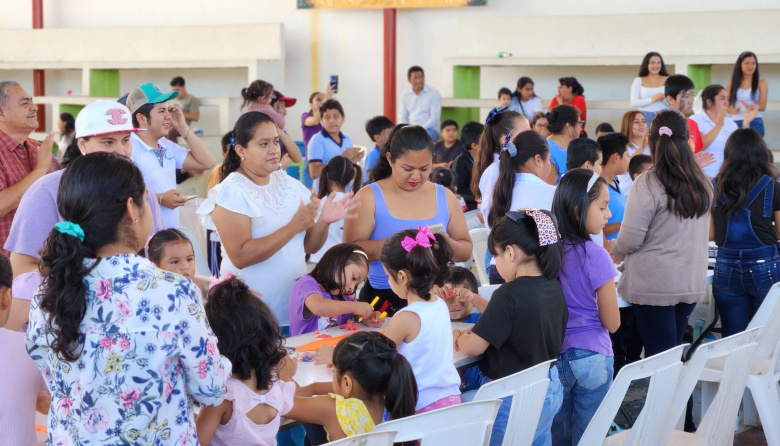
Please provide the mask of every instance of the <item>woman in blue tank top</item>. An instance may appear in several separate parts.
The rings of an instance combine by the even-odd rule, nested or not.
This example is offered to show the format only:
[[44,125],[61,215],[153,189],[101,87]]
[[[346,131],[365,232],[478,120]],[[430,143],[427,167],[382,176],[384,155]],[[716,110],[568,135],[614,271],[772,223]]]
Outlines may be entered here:
[[425,130],[419,126],[399,125],[392,132],[373,171],[373,182],[359,192],[361,206],[358,210],[358,218],[344,221],[343,241],[357,243],[367,252],[370,262],[368,280],[360,295],[360,300],[371,303],[379,296],[374,306],[378,311],[386,311],[390,317],[407,303],[394,294],[390,288],[386,274],[379,260],[380,252],[387,238],[404,229],[416,229],[427,224],[433,232],[442,232],[453,250],[453,262],[467,261],[471,256],[472,245],[462,208],[456,196],[444,187],[428,181],[434,154],[433,143]]

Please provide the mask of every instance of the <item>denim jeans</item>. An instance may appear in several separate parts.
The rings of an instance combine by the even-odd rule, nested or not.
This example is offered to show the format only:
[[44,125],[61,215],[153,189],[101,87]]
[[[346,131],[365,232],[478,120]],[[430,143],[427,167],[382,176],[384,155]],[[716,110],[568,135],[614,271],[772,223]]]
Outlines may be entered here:
[[[750,128],[756,130],[761,136],[765,136],[765,132],[763,120],[761,117],[753,119],[750,124]],[[734,121],[740,129],[743,124],[743,120]]]
[[739,250],[735,249],[719,249],[713,279],[713,294],[722,322],[722,333],[725,337],[744,331],[762,303],[769,289],[780,280],[779,262],[780,258],[775,247],[770,245],[764,248]]
[[[558,376],[558,371],[556,367],[552,367],[549,372],[548,377],[550,378],[541,414],[534,437],[532,446],[552,446],[551,430],[554,417],[561,407],[562,397],[562,390],[561,383]],[[512,397],[503,398],[493,426],[489,446],[502,446],[504,436],[508,422],[509,413],[511,408]],[[493,380],[480,373],[482,377],[482,384],[485,384]]]
[[654,116],[657,112],[641,111],[645,117],[647,126],[649,128],[651,122]]
[[436,142],[437,141],[439,137],[439,132],[434,129],[425,129],[431,138],[433,142]]
[[589,423],[605,396],[613,381],[613,358],[588,350],[576,348],[571,348],[557,356],[556,366],[558,370],[563,390],[563,400],[561,409],[555,417],[552,426],[553,445],[577,445]]

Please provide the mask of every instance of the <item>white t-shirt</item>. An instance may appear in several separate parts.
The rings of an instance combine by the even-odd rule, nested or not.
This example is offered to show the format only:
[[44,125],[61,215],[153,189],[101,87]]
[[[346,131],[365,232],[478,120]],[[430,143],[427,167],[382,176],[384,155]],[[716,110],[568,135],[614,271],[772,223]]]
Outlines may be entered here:
[[[318,252],[311,255],[309,261],[315,263],[319,262],[326,251],[336,245],[342,243],[344,220],[342,219],[329,224],[328,235],[324,245],[322,247]],[[342,200],[347,195],[343,192],[336,192],[333,202],[336,202]],[[321,213],[323,207],[328,197],[323,197],[321,200],[319,211]]]
[[[251,220],[252,239],[268,236],[289,223],[297,211],[302,200],[306,205],[310,202],[311,192],[298,181],[287,175],[285,171],[280,170],[271,173],[268,185],[259,186],[240,173],[233,172],[222,182],[210,190],[206,200],[197,211],[205,228],[217,230],[211,216],[216,205],[236,213],[249,216]],[[290,295],[296,280],[307,273],[303,243],[306,232],[300,232],[269,258],[262,262],[241,269],[234,266],[223,244],[221,272],[229,271],[246,282],[250,289],[261,293],[263,301],[271,308],[281,326],[289,326],[288,310]],[[219,234],[223,241],[224,236]]]
[[[189,151],[175,143],[165,138],[158,139],[158,146],[162,147],[162,154],[158,155],[161,149],[149,147],[135,132],[131,136],[132,151],[130,159],[137,165],[143,176],[144,181],[148,189],[155,194],[161,194],[176,188],[176,169],[181,169]],[[180,228],[178,208],[170,209],[164,206],[160,206],[161,212],[166,228]]]
[[418,389],[418,401],[415,409],[419,410],[443,398],[454,395],[460,395],[459,387],[461,382],[460,377],[453,363],[453,349],[447,340],[452,338],[452,326],[447,305],[441,298],[435,296],[433,301],[416,301],[398,312],[411,312],[417,314],[421,320],[420,331],[415,339],[409,343],[402,342],[398,347],[398,352],[406,358],[412,367]]
[[642,84],[642,80],[640,77],[636,77],[632,83],[631,90],[630,103],[632,107],[636,107],[643,111],[652,112],[657,112],[668,107],[668,104],[665,99],[659,101],[653,102],[652,97],[658,93],[664,93],[664,85],[657,87],[646,87]]
[[533,97],[527,101],[520,101],[518,95],[512,98],[508,109],[523,114],[529,122],[533,120],[537,112],[543,112],[544,110],[542,102],[539,97]]
[[[741,101],[745,102],[752,105],[758,105],[760,97],[760,92],[757,88],[754,94],[751,95],[752,89],[750,88],[744,89],[738,88],[736,95],[736,103],[734,107],[738,109],[738,112],[730,117],[736,121],[744,120],[745,108]],[[755,118],[762,118],[762,113],[759,111]]]
[[[703,168],[705,174],[710,178],[714,178],[720,169],[724,159],[724,154],[725,144],[729,136],[739,128],[732,118],[725,117],[724,123],[715,139],[712,142],[705,150],[711,153],[715,156],[715,162]],[[702,136],[710,132],[716,125],[704,111],[691,115],[691,119],[697,123]]]
[[[548,211],[551,211],[556,187],[547,183],[542,179],[535,175],[530,173],[516,173],[514,187],[512,193],[512,200],[510,206],[510,211],[525,208],[536,208]],[[488,234],[490,231],[487,216],[485,218],[485,224]],[[495,265],[495,257],[491,261],[491,265]]]

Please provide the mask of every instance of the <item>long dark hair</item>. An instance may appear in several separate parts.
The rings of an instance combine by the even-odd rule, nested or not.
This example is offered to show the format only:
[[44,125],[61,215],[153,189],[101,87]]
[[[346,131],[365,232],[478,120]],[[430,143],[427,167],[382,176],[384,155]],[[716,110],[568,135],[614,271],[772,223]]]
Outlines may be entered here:
[[64,134],[70,134],[75,132],[75,120],[72,114],[65,112],[66,113],[61,113],[59,117],[61,121],[65,122]]
[[416,380],[411,366],[404,356],[398,353],[395,342],[378,332],[359,331],[339,341],[333,352],[333,367],[340,377],[348,373],[360,386],[367,395],[383,395],[385,406],[391,419],[398,419],[414,415],[418,390]]
[[247,87],[241,89],[241,94],[243,101],[241,108],[242,109],[259,98],[271,95],[274,91],[273,85],[265,81],[259,79],[254,81]]
[[347,280],[345,270],[348,264],[352,263],[365,266],[368,269],[368,260],[364,250],[356,244],[352,243],[342,243],[334,246],[327,250],[319,261],[309,275],[314,278],[320,287],[328,293],[332,290],[336,289],[340,290],[338,295],[330,295],[339,300],[343,300],[344,286]]
[[419,126],[415,126],[406,124],[399,124],[394,127],[391,133],[386,144],[382,147],[380,155],[378,160],[372,171],[370,182],[376,182],[392,175],[392,168],[385,154],[389,153],[391,158],[394,162],[405,153],[412,151],[428,150],[432,157],[434,153],[433,142],[425,129]]
[[741,64],[746,58],[751,57],[756,61],[756,68],[752,76],[751,83],[751,97],[755,94],[758,89],[760,80],[759,71],[759,66],[757,56],[752,51],[745,51],[739,55],[734,67],[731,79],[730,89],[728,92],[729,102],[730,106],[734,107],[737,101],[736,96],[743,77],[742,73]]
[[727,140],[724,150],[724,160],[720,170],[714,180],[716,187],[715,198],[719,207],[729,216],[738,212],[747,205],[747,195],[764,174],[776,179],[777,173],[770,159],[770,153],[761,135],[753,129],[738,129],[731,134]]
[[273,313],[265,303],[255,295],[242,280],[233,277],[215,286],[209,293],[209,298],[204,305],[209,324],[217,337],[219,352],[231,361],[233,376],[243,380],[249,380],[253,370],[256,374],[256,390],[267,390],[271,387],[275,369],[287,354],[279,325]]
[[[667,109],[659,112],[655,115],[651,123],[649,133],[649,140],[651,152],[654,162],[654,169],[646,174],[655,175],[662,185],[667,195],[667,209],[681,218],[692,218],[704,216],[709,211],[711,204],[712,188],[701,168],[694,161],[692,152],[688,144],[689,132],[685,116],[676,110]],[[666,127],[672,131],[672,136],[660,135],[658,130],[662,127]]]
[[81,354],[81,344],[84,339],[79,326],[86,312],[86,301],[87,288],[83,278],[101,261],[95,262],[91,268],[84,267],[84,259],[96,257],[96,251],[106,245],[119,242],[135,249],[143,242],[138,240],[130,226],[122,221],[126,214],[126,204],[129,197],[143,211],[145,186],[141,172],[130,159],[114,153],[99,152],[80,157],[74,161],[62,176],[57,196],[58,211],[63,220],[78,224],[85,234],[83,242],[71,235],[52,229],[45,243],[41,256],[41,261],[45,277],[40,309],[48,314],[47,323],[53,338],[50,345],[51,349],[65,360],[72,362],[78,359]]
[[64,151],[62,160],[60,164],[62,168],[65,168],[73,162],[77,158],[82,156],[82,152],[78,146],[78,139],[84,139],[85,141],[89,141],[90,137],[83,137],[81,138],[74,138],[67,147]]
[[334,156],[322,169],[318,193],[319,198],[325,198],[332,192],[330,189],[330,180],[342,185],[346,188],[351,181],[353,184],[352,191],[357,193],[362,186],[362,170],[360,166],[354,163],[348,158],[341,156]]
[[650,60],[653,56],[657,56],[661,61],[661,69],[658,74],[665,76],[669,76],[662,56],[657,52],[648,52],[644,57],[641,63],[639,72],[638,77],[644,77],[649,75],[649,66]]
[[586,227],[587,213],[591,203],[597,199],[603,188],[607,188],[607,181],[600,176],[588,192],[587,185],[595,173],[591,170],[582,168],[575,168],[566,173],[558,185],[553,200],[553,212],[557,217],[560,233],[565,242],[577,246],[591,239]]
[[584,94],[584,88],[575,77],[565,77],[559,78],[559,84],[568,87],[572,88],[572,94],[575,96]]
[[380,259],[382,263],[392,277],[396,279],[399,272],[403,270],[410,276],[407,288],[426,301],[431,299],[430,291],[433,286],[443,286],[449,275],[449,267],[451,266],[452,250],[443,235],[439,233],[434,234],[435,240],[428,240],[433,244],[429,249],[419,245],[415,246],[408,252],[402,245],[402,241],[407,237],[415,239],[419,230],[407,229],[399,232],[388,238],[382,249]]
[[0,252],[0,289],[5,288],[10,288],[12,285],[13,278],[11,265],[7,257]]
[[[562,262],[562,246],[560,241],[544,246],[540,246],[538,229],[534,219],[527,216],[514,220],[507,216],[502,216],[491,229],[488,239],[488,249],[493,256],[497,256],[510,245],[517,247],[527,256],[534,256],[543,276],[550,280],[557,280],[560,273]],[[549,211],[541,210],[550,216],[555,224],[554,217]],[[503,278],[508,281],[513,279]]]
[[229,133],[232,138],[231,147],[228,151],[221,166],[220,177],[220,182],[241,166],[241,159],[235,151],[235,147],[239,145],[246,147],[254,136],[254,132],[259,125],[265,123],[274,123],[271,117],[264,113],[260,112],[248,112],[241,115],[237,121],[233,130]]
[[538,155],[543,159],[547,159],[549,155],[549,148],[547,142],[539,133],[532,131],[528,131],[518,134],[512,141],[517,150],[516,156],[511,156],[508,150],[502,152],[499,161],[499,175],[493,190],[493,200],[488,217],[488,224],[491,226],[510,209],[515,181],[515,175],[526,162]]
[[479,188],[479,182],[482,175],[487,168],[494,160],[494,155],[500,152],[502,148],[502,135],[506,135],[515,128],[515,121],[523,116],[519,113],[511,110],[507,110],[497,114],[490,122],[484,125],[483,130],[478,142],[479,150],[472,169],[471,189],[477,198],[481,198],[482,194]]

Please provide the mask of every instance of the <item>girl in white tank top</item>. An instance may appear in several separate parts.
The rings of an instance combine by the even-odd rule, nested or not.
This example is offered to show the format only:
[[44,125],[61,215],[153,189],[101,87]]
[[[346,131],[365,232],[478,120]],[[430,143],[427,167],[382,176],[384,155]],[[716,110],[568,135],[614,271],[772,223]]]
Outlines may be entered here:
[[431,293],[433,287],[442,287],[447,276],[451,255],[451,250],[443,234],[432,234],[427,226],[418,230],[406,230],[398,232],[388,239],[382,250],[381,262],[387,272],[390,286],[397,295],[408,302],[408,306],[397,312],[389,324],[385,334],[397,344],[398,350],[411,364],[418,386],[418,400],[415,410],[420,413],[460,403],[459,385],[461,380],[453,363],[452,331],[448,308],[442,298]]

